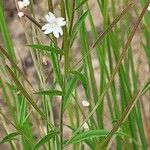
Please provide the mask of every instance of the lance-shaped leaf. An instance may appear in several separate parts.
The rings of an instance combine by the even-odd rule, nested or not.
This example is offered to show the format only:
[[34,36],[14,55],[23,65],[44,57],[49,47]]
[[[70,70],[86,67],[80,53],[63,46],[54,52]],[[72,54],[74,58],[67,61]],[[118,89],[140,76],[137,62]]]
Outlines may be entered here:
[[14,132],[12,133],[11,133],[5,136],[0,142],[0,144],[2,144],[13,140],[16,139],[17,136],[21,134],[18,132]]
[[80,2],[79,5],[74,9],[76,10],[82,7],[88,0],[82,0],[81,4]]
[[63,94],[63,92],[58,90],[45,90],[43,91],[35,92],[34,94],[46,95],[55,96],[62,96]]
[[71,41],[71,45],[72,45],[76,36],[76,35],[78,32],[82,24],[85,20],[85,19],[87,16],[89,12],[89,10],[88,10],[84,13],[83,13],[75,24],[72,31],[72,35],[71,38],[72,36]]
[[35,150],[39,148],[47,142],[53,138],[58,134],[58,131],[52,130],[54,131],[51,131],[45,136],[34,146],[33,150]]
[[50,52],[52,53],[61,54],[59,55],[64,55],[63,51],[59,50],[55,47],[44,45],[36,44],[34,45],[27,45],[30,47],[34,49],[39,50],[50,53]]

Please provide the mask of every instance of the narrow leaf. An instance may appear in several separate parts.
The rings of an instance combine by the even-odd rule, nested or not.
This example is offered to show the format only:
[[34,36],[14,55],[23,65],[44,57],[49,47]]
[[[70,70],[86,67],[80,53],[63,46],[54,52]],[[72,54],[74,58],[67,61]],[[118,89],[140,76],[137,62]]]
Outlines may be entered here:
[[0,9],[0,25],[1,35],[2,35],[5,46],[9,54],[15,58],[13,59],[16,59],[13,46],[12,41],[10,35],[10,34],[6,21],[4,14],[4,10],[3,3],[1,0]]
[[20,135],[20,133],[18,132],[13,132],[15,133],[11,133],[7,135],[7,136],[2,139],[2,141],[0,141],[0,145],[1,144],[14,140],[16,136]]
[[86,11],[86,12],[81,15],[81,16],[75,24],[72,31],[72,35],[71,38],[72,36],[71,42],[71,46],[73,42],[75,37],[76,37],[76,35],[80,28],[82,24],[85,20],[85,19],[87,16],[89,12],[89,10]]
[[108,130],[104,129],[100,130],[92,130],[80,133],[74,137],[70,142],[69,140],[69,144],[68,142],[67,145],[76,143],[89,139],[96,137],[104,137],[110,132]]
[[[67,145],[76,143],[84,141],[87,142],[87,140],[89,140],[93,138],[100,137],[106,137],[109,133],[110,132],[106,129],[102,129],[100,130],[93,130],[87,131],[80,133],[76,136],[70,141],[67,143]],[[117,136],[124,136],[130,139],[131,141],[132,139],[135,143],[134,139],[133,139],[128,135],[122,132],[119,132],[119,131],[114,134]],[[65,142],[66,144],[66,141]]]
[[64,55],[63,51],[57,49],[57,48],[49,46],[37,44],[33,45],[27,45],[30,47],[34,49],[41,50],[46,52],[50,52],[62,55]]
[[44,95],[57,96],[62,96],[63,94],[63,92],[58,90],[47,90],[43,91],[36,92],[33,94],[39,94]]
[[58,133],[58,131],[50,131],[47,135],[42,138],[34,147],[33,150],[35,150],[42,146],[43,145],[51,139],[55,137]]
[[83,6],[88,0],[84,0],[74,9],[76,10]]
[[71,74],[73,74],[76,78],[77,76],[78,80],[80,80],[85,90],[87,90],[87,78],[84,76],[86,75],[84,75],[78,71],[72,71]]

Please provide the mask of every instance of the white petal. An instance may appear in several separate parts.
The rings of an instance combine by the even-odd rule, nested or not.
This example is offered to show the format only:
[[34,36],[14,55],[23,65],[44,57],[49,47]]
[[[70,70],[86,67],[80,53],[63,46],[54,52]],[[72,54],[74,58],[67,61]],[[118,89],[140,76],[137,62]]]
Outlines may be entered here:
[[56,19],[53,13],[49,12],[49,14],[45,16],[46,20],[50,23]]
[[89,127],[86,121],[83,125],[84,130],[85,129],[88,129]]
[[63,35],[63,31],[61,27],[56,27],[53,29],[53,33],[56,38],[59,38],[59,34],[62,35]]
[[88,101],[84,100],[82,102],[83,107],[88,107],[90,104]]
[[51,26],[48,22],[47,25],[46,23],[43,27],[42,25],[42,30],[45,30],[52,27]]
[[57,23],[59,26],[63,26],[66,25],[66,20],[65,22],[63,17],[58,17],[57,19]]
[[49,15],[46,15],[45,17],[47,21],[47,22],[51,23],[53,20]]
[[18,5],[20,10],[24,8],[24,3],[22,1],[18,1]]
[[48,34],[52,32],[54,30],[50,27],[52,26],[48,23],[46,24],[43,26],[42,25],[42,30],[46,30],[44,32],[44,34]]
[[49,16],[53,19],[55,19],[56,18],[53,13],[49,12]]
[[54,30],[53,33],[56,38],[59,38],[59,32],[56,30]]
[[150,4],[147,9],[149,12],[150,10]]
[[63,36],[63,31],[61,27],[57,27],[57,29],[61,36],[62,34]]
[[62,17],[57,17],[57,20],[62,21],[66,20]]
[[47,29],[42,33],[46,34],[50,34],[52,31],[48,29]]
[[60,25],[61,26],[65,26],[66,25],[66,21],[62,21]]
[[18,12],[18,15],[20,18],[24,16],[24,13],[22,12]]
[[30,1],[29,0],[25,0],[23,1],[24,5],[24,6],[28,6],[30,3]]

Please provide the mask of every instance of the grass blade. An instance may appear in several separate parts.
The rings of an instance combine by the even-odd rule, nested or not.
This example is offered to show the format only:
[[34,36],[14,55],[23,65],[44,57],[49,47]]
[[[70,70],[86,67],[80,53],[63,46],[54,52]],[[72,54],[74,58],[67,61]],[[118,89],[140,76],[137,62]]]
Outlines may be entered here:
[[13,55],[15,60],[16,59],[15,56],[15,54],[11,38],[9,32],[5,19],[4,15],[3,2],[4,1],[0,1],[0,29],[2,33],[3,38],[5,45],[5,46],[8,51],[8,52],[12,57]]
[[82,23],[86,20],[85,19],[87,16],[89,12],[89,10],[86,11],[86,12],[81,15],[81,16],[78,20],[73,27],[71,34],[71,43],[70,41],[71,45],[70,43],[71,47],[73,43],[77,33],[81,27]]
[[12,140],[16,139],[17,136],[21,134],[18,132],[14,132],[12,133],[11,133],[4,137],[0,142],[0,144],[1,144],[12,141]]
[[58,90],[47,90],[43,91],[35,92],[34,94],[46,95],[55,96],[62,96],[63,94],[63,92]]
[[85,4],[88,0],[82,0],[82,2],[74,9],[77,10]]
[[[134,96],[125,109],[117,122],[113,128],[107,136],[105,140],[104,139],[103,143],[99,143],[97,146],[96,150],[103,149],[105,149],[108,143],[111,139],[114,134],[119,128],[122,124],[127,118],[134,107],[139,98],[142,96],[142,92],[145,86],[144,84],[144,87]],[[147,82],[146,83],[147,85]]]
[[56,136],[58,133],[57,131],[50,131],[47,135],[42,138],[33,148],[33,150],[37,150],[38,149],[47,142]]
[[70,67],[72,68],[68,71],[72,71],[81,61],[87,57],[94,48],[100,44],[100,43],[104,38],[112,29],[119,21],[129,10],[134,3],[132,1],[117,17],[105,30],[98,38],[94,43],[90,50],[76,63],[73,67]]

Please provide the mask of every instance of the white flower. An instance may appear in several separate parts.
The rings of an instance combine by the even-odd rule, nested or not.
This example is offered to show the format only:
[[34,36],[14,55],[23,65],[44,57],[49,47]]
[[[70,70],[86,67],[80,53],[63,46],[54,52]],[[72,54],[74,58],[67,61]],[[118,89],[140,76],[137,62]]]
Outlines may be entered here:
[[90,104],[88,101],[84,100],[82,102],[83,107],[88,107]]
[[149,12],[150,10],[150,3],[147,9]]
[[45,34],[53,33],[56,38],[59,38],[59,34],[62,35],[63,35],[62,25],[63,26],[67,25],[66,24],[66,22],[63,17],[58,17],[56,18],[53,13],[49,12],[49,14],[45,16],[46,19],[48,23],[43,26],[42,29],[44,31],[44,35]]
[[86,121],[83,125],[83,128],[86,129],[84,130],[89,129],[89,127]]
[[18,5],[20,10],[29,5],[30,3],[30,1],[28,0],[24,0],[22,1],[18,1]]
[[22,12],[18,12],[18,15],[20,18],[24,16],[24,13]]

